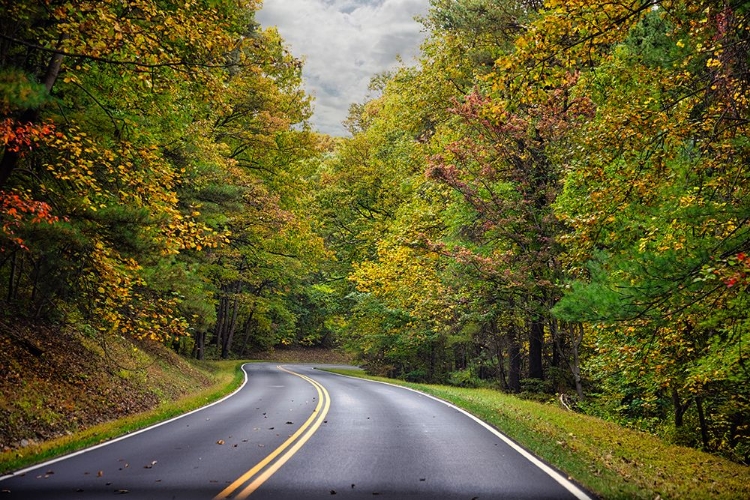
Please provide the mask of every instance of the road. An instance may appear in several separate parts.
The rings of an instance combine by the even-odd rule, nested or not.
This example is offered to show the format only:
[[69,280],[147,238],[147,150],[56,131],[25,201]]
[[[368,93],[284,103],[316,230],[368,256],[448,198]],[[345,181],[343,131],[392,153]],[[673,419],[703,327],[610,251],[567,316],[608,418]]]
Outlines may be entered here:
[[218,403],[138,433],[0,479],[0,499],[94,499],[123,495],[130,499],[186,499],[221,500],[226,498],[277,499],[387,498],[444,499],[586,499],[586,494],[499,434],[458,409],[423,394],[389,385],[331,374],[306,365],[277,366],[269,363],[246,364],[247,381],[240,390]]

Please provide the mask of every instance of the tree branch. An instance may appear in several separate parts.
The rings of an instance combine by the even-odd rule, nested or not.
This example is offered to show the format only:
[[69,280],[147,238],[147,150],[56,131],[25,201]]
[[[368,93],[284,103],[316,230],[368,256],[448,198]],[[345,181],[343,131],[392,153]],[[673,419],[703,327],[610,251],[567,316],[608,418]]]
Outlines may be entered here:
[[158,63],[147,63],[136,61],[119,60],[73,52],[68,52],[58,49],[46,47],[0,33],[0,38],[15,44],[19,44],[32,49],[41,51],[60,56],[60,63],[63,56],[64,57],[81,58],[113,65],[130,66],[147,69],[166,67],[194,67],[217,68],[224,68],[232,66],[245,66],[235,63],[220,64],[198,63],[190,63],[182,60],[178,61]]

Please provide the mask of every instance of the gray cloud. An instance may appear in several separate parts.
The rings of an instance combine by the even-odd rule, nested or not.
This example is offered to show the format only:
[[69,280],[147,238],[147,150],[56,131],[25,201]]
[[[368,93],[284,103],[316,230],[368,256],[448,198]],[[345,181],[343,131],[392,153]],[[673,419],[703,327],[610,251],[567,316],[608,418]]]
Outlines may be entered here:
[[424,36],[419,23],[414,20],[414,16],[426,14],[430,0],[264,0],[263,7],[256,17],[263,26],[276,26],[293,54],[305,61],[303,72],[306,90],[315,97],[315,112],[311,122],[319,131],[333,135],[347,135],[341,123],[346,118],[349,106],[352,102],[362,102],[366,97],[371,77],[396,65],[396,56],[400,55],[406,63],[412,61]]

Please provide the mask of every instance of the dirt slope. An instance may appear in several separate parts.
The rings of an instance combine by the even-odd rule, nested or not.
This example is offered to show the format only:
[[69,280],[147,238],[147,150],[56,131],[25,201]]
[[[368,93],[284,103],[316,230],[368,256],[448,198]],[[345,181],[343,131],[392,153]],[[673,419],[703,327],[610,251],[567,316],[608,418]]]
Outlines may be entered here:
[[210,377],[163,346],[117,337],[105,339],[97,335],[85,335],[72,329],[13,322],[1,318],[0,323],[0,451],[22,448],[39,441],[50,439],[106,421],[152,408],[162,401],[177,398],[209,386]]

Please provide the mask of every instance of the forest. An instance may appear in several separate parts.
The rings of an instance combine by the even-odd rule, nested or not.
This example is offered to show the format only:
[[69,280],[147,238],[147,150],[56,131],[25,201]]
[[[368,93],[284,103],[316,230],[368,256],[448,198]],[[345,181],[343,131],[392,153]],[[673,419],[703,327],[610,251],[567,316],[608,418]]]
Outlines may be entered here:
[[0,321],[7,325],[22,321],[71,328],[88,337],[126,336],[166,344],[188,358],[249,358],[256,352],[293,345],[347,349],[369,372],[407,380],[490,387],[540,400],[552,396],[570,408],[749,464],[750,460],[750,2],[742,0],[433,0],[422,22],[427,35],[417,61],[372,78],[370,99],[350,106],[346,138],[317,133],[308,122],[315,104],[302,85],[302,61],[289,52],[278,32],[255,22],[259,0],[0,0]]

